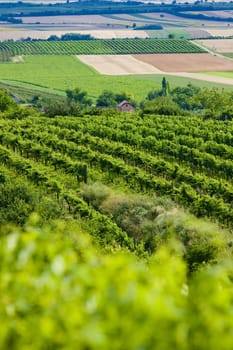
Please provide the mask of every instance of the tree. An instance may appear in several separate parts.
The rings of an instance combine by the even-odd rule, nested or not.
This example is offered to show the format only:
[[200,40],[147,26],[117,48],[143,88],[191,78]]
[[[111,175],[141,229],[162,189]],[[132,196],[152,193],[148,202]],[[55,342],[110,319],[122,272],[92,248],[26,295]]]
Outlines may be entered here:
[[162,96],[154,99],[150,101],[145,102],[145,103],[142,109],[143,113],[148,114],[152,113],[156,114],[165,115],[183,115],[186,113],[168,96]]
[[7,110],[11,107],[17,106],[16,105],[16,104],[6,91],[4,89],[0,89],[0,112],[6,111]]
[[72,102],[78,103],[79,105],[84,106],[90,106],[92,103],[92,101],[89,97],[88,99],[87,92],[85,91],[80,90],[82,89],[76,88],[73,90],[66,90],[67,101],[69,105]]
[[173,89],[172,88],[171,94],[173,101],[177,103],[182,109],[190,110],[194,108],[195,108],[195,104],[194,97],[200,93],[201,92],[201,88],[195,86],[189,83],[189,84],[186,85],[188,86],[182,87],[179,86]]
[[170,88],[169,83],[164,76],[162,80],[162,85],[161,96],[165,96],[169,95],[170,91]]
[[136,103],[133,97],[129,94],[125,92],[117,93],[111,92],[113,91],[104,90],[100,96],[98,97],[96,105],[98,106],[96,107],[115,107],[121,102],[124,100],[126,100],[134,106],[136,106]]
[[161,83],[161,89],[159,90],[153,90],[149,92],[146,99],[148,100],[152,100],[158,97],[164,96],[168,96],[170,93],[170,87],[169,82],[165,79],[167,78],[163,77]]
[[104,90],[100,96],[98,98],[96,104],[99,107],[113,107],[117,105],[117,102],[116,102],[114,93],[110,91],[106,90]]

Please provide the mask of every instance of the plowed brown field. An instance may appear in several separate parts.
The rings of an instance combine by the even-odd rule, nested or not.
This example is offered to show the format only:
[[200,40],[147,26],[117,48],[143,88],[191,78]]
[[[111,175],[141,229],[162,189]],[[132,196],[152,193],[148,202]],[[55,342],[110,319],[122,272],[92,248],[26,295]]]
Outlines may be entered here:
[[204,54],[159,54],[133,55],[136,59],[144,62],[153,66],[162,71],[167,72],[194,72],[217,71],[233,71],[233,60],[225,58],[212,55],[208,53]]

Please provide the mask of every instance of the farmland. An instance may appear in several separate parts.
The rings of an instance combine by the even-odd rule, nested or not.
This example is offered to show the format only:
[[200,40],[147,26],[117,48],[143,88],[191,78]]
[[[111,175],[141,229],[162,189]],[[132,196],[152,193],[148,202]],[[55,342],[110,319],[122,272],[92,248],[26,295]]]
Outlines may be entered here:
[[81,55],[77,58],[84,63],[92,67],[100,73],[107,75],[119,75],[140,74],[161,74],[162,72],[157,68],[138,59],[137,54],[134,58],[132,55]]
[[[131,35],[146,36],[161,36],[161,40],[144,39],[65,41],[55,39],[51,42],[41,41],[0,42],[0,114],[0,324],[0,349],[9,350],[29,349],[38,350],[60,349],[117,350],[228,350],[233,349],[233,268],[233,60],[232,51],[223,52],[227,57],[207,52],[192,41],[171,39],[207,36],[209,28],[226,30],[228,23],[178,16],[178,5],[185,10],[193,6],[192,16],[198,15],[203,6],[208,17],[208,7],[219,8],[217,3],[154,5],[162,10],[152,14],[153,4],[120,3],[81,1],[64,1],[60,4],[44,6],[17,2],[11,9],[8,21],[23,21],[22,25],[3,22],[0,35],[13,36],[20,38],[31,35],[36,37],[81,30],[97,30],[95,37],[106,38]],[[156,21],[163,29],[149,32],[134,30]],[[132,113],[119,112],[119,106],[123,100],[132,105]],[[80,9],[93,14],[85,24],[86,16],[75,16]],[[0,16],[10,10],[0,2]],[[44,16],[44,7],[48,13],[56,16]],[[165,13],[166,8],[172,9],[175,13]],[[119,7],[127,11],[116,12]]]
[[[15,87],[19,86],[30,91],[32,95],[47,91],[56,94],[64,94],[66,89],[78,87],[88,92],[89,95],[95,99],[105,89],[116,92],[120,92],[124,91],[133,95],[135,99],[139,102],[144,99],[148,92],[156,87],[160,86],[161,80],[161,74],[156,74],[116,76],[108,76],[99,74],[92,68],[83,63],[73,56],[25,56],[23,62],[19,63],[4,63],[0,64],[0,70],[1,82]],[[170,76],[164,73],[163,76],[168,77],[169,81],[172,86],[185,86],[188,82],[192,82],[195,86],[202,86],[211,87],[209,86],[223,87],[226,89],[231,89],[231,86],[214,83],[209,83],[205,81],[199,81],[192,78],[185,78],[174,76]]]
[[181,54],[183,55],[175,54],[149,55],[134,55],[137,59],[147,63],[165,72],[189,72],[212,71],[233,71],[233,61],[227,59],[222,57],[215,56],[207,53],[199,55],[195,54]]
[[114,54],[123,54],[152,53],[202,53],[206,51],[188,40],[180,40],[146,39],[148,40],[136,39],[135,40],[127,39],[103,40],[89,40],[67,41],[52,41],[6,42],[0,43],[0,57],[2,61],[7,61],[10,57],[18,55],[69,55]]
[[205,74],[208,74],[209,75],[222,77],[229,78],[233,79],[233,70],[229,72],[209,72]]
[[116,29],[118,30],[111,29],[105,30],[101,29],[89,30],[84,29],[80,30],[67,28],[68,29],[57,28],[57,30],[47,28],[43,30],[33,29],[29,28],[28,30],[22,29],[18,30],[14,30],[13,28],[6,27],[2,27],[0,30],[0,41],[15,40],[21,40],[24,38],[40,39],[44,40],[49,38],[50,36],[55,35],[59,37],[67,33],[67,31],[70,33],[77,34],[77,33],[85,35],[88,34],[97,39],[101,39],[124,38],[145,38],[149,37],[149,34],[141,30],[135,31],[131,29]]
[[211,40],[206,39],[208,40],[199,40],[196,42],[216,52],[221,53],[233,53],[233,39],[209,39]]

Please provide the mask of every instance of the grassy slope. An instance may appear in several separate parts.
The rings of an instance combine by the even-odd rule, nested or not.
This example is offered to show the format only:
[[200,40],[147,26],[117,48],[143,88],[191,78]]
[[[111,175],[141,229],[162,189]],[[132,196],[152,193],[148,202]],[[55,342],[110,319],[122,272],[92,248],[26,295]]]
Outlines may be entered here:
[[204,74],[210,75],[223,77],[227,78],[231,78],[232,80],[233,76],[233,71],[228,71],[230,72],[208,72]]
[[[19,85],[20,87],[29,88],[32,90],[45,92],[46,90],[50,93],[63,94],[66,89],[71,89],[78,87],[87,91],[91,97],[95,98],[105,89],[117,92],[125,91],[132,94],[138,102],[144,99],[148,92],[161,86],[162,75],[113,76],[105,76],[98,73],[93,69],[81,62],[73,56],[28,56],[23,63],[4,63],[0,64],[0,81],[14,86]],[[210,86],[227,87],[221,84],[213,84],[195,80],[170,76],[166,75],[172,86],[181,85],[185,85],[189,82],[199,86]]]
[[233,53],[224,53],[223,55],[230,58],[233,58]]
[[26,82],[32,84],[36,84],[40,86],[34,85],[34,88],[39,90],[43,87],[48,87],[59,90],[65,90],[69,88],[74,88],[78,86],[82,89],[87,90],[90,96],[96,98],[101,93],[103,89],[113,90],[119,92],[124,91],[129,92],[134,94],[136,99],[140,100],[155,86],[155,82],[145,83],[145,81],[138,78],[137,79],[126,76],[119,77],[105,76],[100,75],[93,69],[80,62],[75,57],[69,56],[34,56],[26,57],[24,63],[12,64],[0,64],[0,73],[1,81],[9,82],[16,84],[17,80],[20,86],[23,81],[24,87]]

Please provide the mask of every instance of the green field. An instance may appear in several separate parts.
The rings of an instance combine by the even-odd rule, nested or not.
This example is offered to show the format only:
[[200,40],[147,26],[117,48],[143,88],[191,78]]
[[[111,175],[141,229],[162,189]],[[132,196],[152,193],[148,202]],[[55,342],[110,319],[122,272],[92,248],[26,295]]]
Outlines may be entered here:
[[210,75],[223,77],[228,78],[233,78],[233,71],[230,71],[226,72],[208,72],[206,73],[205,71],[205,74]]
[[[117,76],[107,76],[99,74],[95,70],[84,64],[73,56],[28,56],[24,58],[24,62],[18,63],[4,63],[0,64],[0,81],[5,84],[11,85],[15,87],[18,86],[21,88],[29,89],[32,93],[45,92],[52,94],[64,95],[65,89],[71,89],[78,87],[88,92],[89,96],[95,100],[104,89],[116,92],[126,92],[132,95],[138,102],[144,99],[149,91],[160,87],[162,76],[158,75]],[[221,84],[214,84],[191,79],[165,75],[172,86],[184,86],[190,82],[197,86],[216,87],[223,87],[227,89],[232,89],[232,87]]]
[[233,53],[225,53],[224,56],[231,58],[233,58]]
[[161,79],[159,76],[156,82],[146,82],[138,78],[123,76],[104,76],[98,73],[93,69],[79,61],[79,60],[72,56],[28,56],[23,63],[9,63],[0,64],[0,73],[1,81],[8,84],[17,85],[30,88],[34,90],[45,90],[46,87],[49,92],[59,93],[68,89],[72,89],[78,86],[82,89],[88,91],[89,96],[95,99],[104,89],[117,92],[123,92],[132,93],[138,101],[142,100],[150,90],[159,86]]

